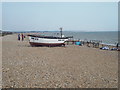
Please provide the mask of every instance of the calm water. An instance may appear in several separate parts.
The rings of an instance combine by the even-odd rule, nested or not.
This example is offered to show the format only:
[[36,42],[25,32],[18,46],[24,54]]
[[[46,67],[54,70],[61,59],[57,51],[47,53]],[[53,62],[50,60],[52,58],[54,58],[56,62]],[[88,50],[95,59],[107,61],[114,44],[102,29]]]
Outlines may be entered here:
[[[103,43],[110,44],[114,44],[118,42],[118,32],[117,31],[105,32],[75,32],[71,31],[73,32],[68,31],[64,31],[63,34],[66,36],[73,36],[75,40],[76,39],[86,40],[84,39],[89,40],[102,40]],[[49,35],[54,35],[52,36],[60,35],[59,32],[44,32],[44,34],[47,33]]]

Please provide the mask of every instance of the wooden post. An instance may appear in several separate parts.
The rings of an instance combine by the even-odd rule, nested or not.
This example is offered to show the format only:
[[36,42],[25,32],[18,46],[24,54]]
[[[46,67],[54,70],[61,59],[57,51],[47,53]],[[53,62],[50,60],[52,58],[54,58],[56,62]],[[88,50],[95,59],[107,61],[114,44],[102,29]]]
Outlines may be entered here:
[[61,32],[60,30],[61,36],[62,39],[62,27],[60,28]]

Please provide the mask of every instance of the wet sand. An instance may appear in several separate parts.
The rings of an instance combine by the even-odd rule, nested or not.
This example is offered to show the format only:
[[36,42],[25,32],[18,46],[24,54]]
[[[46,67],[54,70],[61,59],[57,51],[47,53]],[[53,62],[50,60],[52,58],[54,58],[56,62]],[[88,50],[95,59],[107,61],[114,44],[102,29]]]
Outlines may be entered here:
[[27,39],[24,41],[17,41],[17,35],[8,35],[3,37],[2,42],[2,87],[5,88],[57,88],[107,88],[117,88],[118,78],[118,51],[110,51],[102,50],[94,48],[90,48],[85,46],[67,45],[66,47],[31,47]]

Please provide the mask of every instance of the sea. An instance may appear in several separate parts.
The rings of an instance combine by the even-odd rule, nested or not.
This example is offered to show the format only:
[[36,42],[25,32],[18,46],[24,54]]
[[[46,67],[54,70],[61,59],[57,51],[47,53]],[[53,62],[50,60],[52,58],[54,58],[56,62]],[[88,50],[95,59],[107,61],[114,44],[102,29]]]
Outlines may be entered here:
[[[99,40],[103,42],[101,43],[107,44],[111,44],[112,45],[118,43],[118,31],[107,31],[93,32],[87,32],[73,31],[63,31],[63,35],[66,36],[73,36],[73,40],[74,39],[78,40],[76,39],[88,41],[93,40]],[[50,31],[46,32],[48,31],[44,32],[41,34],[45,35],[60,36],[60,32],[55,31],[49,32]]]

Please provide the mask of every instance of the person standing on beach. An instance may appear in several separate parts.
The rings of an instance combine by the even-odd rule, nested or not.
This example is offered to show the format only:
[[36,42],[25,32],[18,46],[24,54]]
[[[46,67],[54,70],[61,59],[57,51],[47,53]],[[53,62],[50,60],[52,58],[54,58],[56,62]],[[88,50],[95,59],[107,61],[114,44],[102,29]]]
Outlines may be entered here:
[[118,50],[119,44],[119,43],[117,43],[116,47]]
[[24,35],[22,34],[21,33],[22,41],[24,40]]
[[20,34],[18,34],[18,39],[20,42]]

